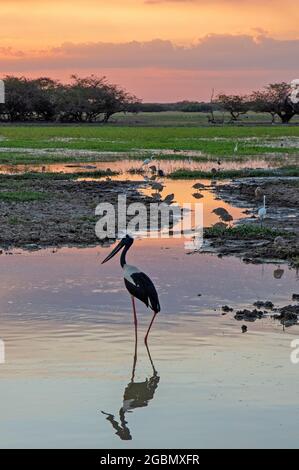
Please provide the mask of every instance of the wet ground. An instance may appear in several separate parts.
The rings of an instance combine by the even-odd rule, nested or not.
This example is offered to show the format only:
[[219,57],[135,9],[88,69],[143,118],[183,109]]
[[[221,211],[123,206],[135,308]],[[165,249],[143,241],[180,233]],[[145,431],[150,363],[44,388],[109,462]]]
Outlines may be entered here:
[[[90,245],[102,242],[95,236],[95,224],[99,217],[95,217],[95,209],[99,203],[108,202],[116,204],[118,194],[126,195],[128,204],[140,201],[149,206],[150,202],[160,202],[173,193],[173,202],[181,206],[185,203],[203,203],[204,215],[204,225],[208,226],[218,221],[218,217],[212,212],[215,204],[230,209],[235,220],[245,216],[235,205],[228,205],[222,201],[216,202],[217,195],[213,194],[213,183],[209,180],[200,180],[207,187],[201,193],[192,187],[198,180],[174,180],[153,176],[146,166],[141,168],[140,162],[125,161],[120,165],[109,164],[109,169],[113,172],[119,171],[119,174],[106,177],[92,176],[93,169],[88,177],[84,176],[73,179],[63,179],[63,175],[77,171],[77,167],[61,165],[51,166],[52,174],[62,172],[62,178],[57,180],[47,176],[47,170],[43,179],[33,175],[22,179],[19,175],[2,178],[0,182],[1,198],[4,194],[9,195],[10,191],[25,192],[25,196],[33,192],[34,200],[17,200],[3,199],[0,206],[0,218],[2,229],[0,236],[0,244],[4,247],[11,248],[15,246],[26,248],[33,244],[35,248],[49,246],[53,247],[67,245]],[[159,192],[151,187],[156,183],[162,184],[163,189]],[[99,164],[98,170],[107,170],[107,164]],[[138,173],[131,172],[133,162]],[[165,167],[176,164],[172,162],[165,162]],[[78,167],[86,171],[86,165]],[[42,166],[34,168],[42,172]],[[203,196],[200,200],[196,198]]]
[[[182,239],[137,239],[127,259],[150,275],[157,287],[162,307],[149,340],[150,358],[142,341],[150,319],[150,314],[142,304],[137,304],[139,324],[138,358],[134,369],[134,335],[130,300],[123,283],[118,257],[103,266],[99,263],[109,252],[109,247],[44,249],[32,252],[15,249],[1,255],[0,286],[1,338],[5,345],[5,363],[0,364],[0,447],[155,448],[298,447],[299,421],[299,400],[297,390],[299,364],[291,363],[291,341],[299,337],[299,324],[286,328],[269,313],[254,322],[234,319],[237,310],[252,310],[256,301],[271,301],[277,308],[298,303],[292,294],[299,294],[298,272],[284,263],[248,264],[236,257],[186,251]],[[205,227],[213,225],[220,220],[213,210],[218,207],[226,208],[233,217],[232,224],[248,215],[238,200],[223,202],[209,179],[201,182],[206,186],[199,201],[192,186],[196,181],[174,181],[163,178],[162,198],[173,192],[176,203],[203,202]],[[131,179],[131,162],[126,162],[117,180]],[[145,181],[142,191],[148,196],[150,190]],[[135,180],[144,180],[140,175],[132,175]],[[222,311],[226,304],[234,311]]]
[[[213,245],[221,254],[237,254],[244,259],[266,261],[270,259],[283,259],[295,264],[299,255],[299,225],[298,221],[299,207],[299,178],[278,177],[270,178],[245,178],[241,180],[236,180],[214,187],[215,193],[223,200],[230,204],[236,204],[244,208],[243,214],[248,214],[246,218],[238,221],[240,228],[248,229],[249,235],[253,228],[260,228],[260,232],[256,238],[244,235],[243,239],[237,236],[227,241],[223,235],[217,239],[213,240]],[[259,220],[258,209],[263,206],[263,197],[265,197],[266,214],[263,220]],[[261,235],[264,229],[265,236]]]

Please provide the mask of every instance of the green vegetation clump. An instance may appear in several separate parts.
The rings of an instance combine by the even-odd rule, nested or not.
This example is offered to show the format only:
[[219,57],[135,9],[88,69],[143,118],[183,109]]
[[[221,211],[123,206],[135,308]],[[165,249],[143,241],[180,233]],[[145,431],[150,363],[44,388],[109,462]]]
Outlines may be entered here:
[[213,226],[205,229],[204,233],[206,238],[213,238],[238,239],[246,240],[255,239],[273,239],[278,236],[291,236],[291,234],[287,232],[280,230],[274,229],[267,227],[261,227],[260,225],[252,224],[241,224],[231,227],[227,227]]
[[40,201],[44,200],[48,198],[48,194],[46,192],[28,191],[1,191],[0,194],[0,200],[2,201],[15,202],[23,202]]
[[299,166],[291,166],[289,167],[283,167],[276,169],[251,169],[229,170],[217,171],[213,172],[209,171],[193,170],[180,169],[168,175],[169,178],[176,179],[194,179],[198,178],[207,179],[226,179],[237,178],[260,177],[269,177],[280,176],[299,177]]
[[97,170],[93,171],[89,171],[66,173],[44,172],[29,172],[12,175],[0,174],[0,182],[9,180],[12,181],[36,180],[68,180],[80,178],[98,178],[111,176],[119,174],[117,172],[108,170]]

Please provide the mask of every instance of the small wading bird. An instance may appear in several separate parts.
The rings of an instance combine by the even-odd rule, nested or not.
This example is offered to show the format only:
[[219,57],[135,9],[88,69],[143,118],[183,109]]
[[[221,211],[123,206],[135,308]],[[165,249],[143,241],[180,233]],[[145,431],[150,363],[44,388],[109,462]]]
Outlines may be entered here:
[[144,165],[148,165],[153,160],[153,156],[151,156],[151,157],[144,160],[142,164],[142,167]]
[[196,183],[191,187],[199,191],[200,190],[205,188],[205,185],[201,183]]
[[129,293],[131,294],[134,318],[135,332],[135,339],[137,342],[137,318],[135,304],[135,297],[152,309],[154,313],[146,334],[144,341],[146,345],[147,343],[148,336],[155,318],[160,310],[160,305],[158,295],[155,287],[150,278],[136,267],[127,264],[126,259],[126,254],[134,242],[134,239],[127,234],[112,251],[102,262],[102,264],[107,262],[121,250],[122,250],[120,259],[120,263],[124,273],[124,279],[125,285]]
[[255,195],[256,199],[259,199],[262,195],[262,190],[260,186],[257,186],[255,189]]
[[172,193],[168,195],[164,198],[163,202],[169,205],[172,204],[173,200],[174,202],[174,193]]
[[212,212],[216,214],[223,222],[227,222],[229,223],[233,221],[233,217],[232,216],[225,208],[221,207],[214,209]]
[[155,198],[155,201],[161,201],[162,197],[160,193],[158,192],[154,192],[156,193],[152,193],[151,195],[154,200]]
[[156,165],[151,165],[149,168],[152,173],[156,173],[157,172],[157,168]]
[[258,217],[260,221],[261,225],[261,228],[263,225],[263,221],[265,218],[267,213],[266,204],[266,197],[264,194],[263,201],[263,205],[258,211]]
[[200,192],[195,192],[197,193],[193,193],[192,196],[196,199],[200,199],[204,197]]
[[164,187],[161,183],[157,182],[155,182],[151,185],[152,187],[152,189],[158,191],[158,192],[162,191]]

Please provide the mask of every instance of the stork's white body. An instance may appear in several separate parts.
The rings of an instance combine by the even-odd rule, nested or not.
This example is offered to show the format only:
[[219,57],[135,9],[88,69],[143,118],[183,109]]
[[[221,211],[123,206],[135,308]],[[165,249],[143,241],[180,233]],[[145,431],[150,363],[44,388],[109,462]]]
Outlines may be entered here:
[[124,279],[125,279],[129,282],[134,285],[136,285],[132,277],[133,273],[134,274],[142,272],[136,267],[131,265],[125,264],[123,268]]

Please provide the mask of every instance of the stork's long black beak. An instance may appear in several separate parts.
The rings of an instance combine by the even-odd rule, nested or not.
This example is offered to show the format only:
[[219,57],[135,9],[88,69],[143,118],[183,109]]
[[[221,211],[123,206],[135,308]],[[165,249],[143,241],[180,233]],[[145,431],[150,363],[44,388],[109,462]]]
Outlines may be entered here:
[[115,256],[125,245],[124,240],[121,240],[119,243],[111,252],[102,262],[101,264],[103,264],[105,263]]

